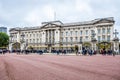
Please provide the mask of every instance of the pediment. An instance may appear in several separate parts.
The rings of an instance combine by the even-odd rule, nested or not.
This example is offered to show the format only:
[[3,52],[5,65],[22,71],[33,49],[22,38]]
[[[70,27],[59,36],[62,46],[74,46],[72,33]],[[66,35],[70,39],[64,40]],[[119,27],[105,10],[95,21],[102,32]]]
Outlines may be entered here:
[[64,24],[62,22],[58,20],[59,21],[52,21],[46,22],[42,22],[42,28],[49,28],[60,27],[62,25],[60,24]]
[[16,31],[16,29],[14,28],[12,28],[8,31]]
[[104,19],[102,19],[97,21],[93,24],[105,23],[110,23],[115,21]]

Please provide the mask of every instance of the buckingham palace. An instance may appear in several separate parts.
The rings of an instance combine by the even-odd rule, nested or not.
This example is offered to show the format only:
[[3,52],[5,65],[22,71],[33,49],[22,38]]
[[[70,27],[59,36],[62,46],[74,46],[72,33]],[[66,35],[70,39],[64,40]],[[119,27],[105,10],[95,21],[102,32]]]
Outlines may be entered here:
[[[58,50],[59,49],[74,50],[74,49],[76,45],[79,49],[81,51],[83,47],[85,47],[90,48],[95,50],[99,48],[97,45],[98,43],[103,42],[108,42],[113,43],[114,34],[113,35],[114,29],[114,24],[115,22],[113,17],[110,17],[106,18],[100,18],[88,21],[80,22],[64,23],[58,20],[59,21],[56,21],[42,22],[40,26],[30,27],[26,27],[22,28],[18,27],[16,28],[12,28],[9,30],[10,34],[11,47],[8,48],[11,50],[13,49],[12,45],[15,43],[20,43],[21,47],[20,48],[21,50],[25,49],[29,49],[27,48],[32,47],[34,49],[45,50],[45,49],[49,51],[50,52],[54,49]],[[94,40],[92,42],[92,39],[96,39]],[[111,44],[113,45],[115,44]],[[111,46],[110,48],[112,48]]]

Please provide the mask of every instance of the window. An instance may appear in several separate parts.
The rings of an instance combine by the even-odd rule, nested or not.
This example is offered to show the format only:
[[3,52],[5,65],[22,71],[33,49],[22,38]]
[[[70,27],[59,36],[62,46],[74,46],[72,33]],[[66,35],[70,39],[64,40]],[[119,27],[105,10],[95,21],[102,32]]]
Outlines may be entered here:
[[71,36],[70,40],[71,38],[71,42],[73,42],[73,38]]
[[105,39],[105,35],[103,35],[102,38],[103,42]]
[[68,32],[66,32],[66,36],[68,36]]
[[82,42],[82,37],[80,37],[80,42]]
[[28,38],[28,34],[26,34],[27,36]]
[[63,38],[61,38],[62,43],[63,42]]
[[94,30],[91,30],[91,34],[95,33],[94,32]]
[[75,39],[77,43],[78,39],[78,38],[76,37]]
[[30,38],[30,44],[32,42]]
[[98,34],[102,33],[101,32],[101,29],[98,29]]
[[63,36],[63,32],[61,32],[61,36]]
[[80,35],[82,35],[83,31],[80,31]]
[[101,38],[102,37],[98,36],[98,42],[100,42]]
[[31,38],[31,33],[30,36]]
[[28,42],[28,39],[26,39],[26,42]]
[[110,28],[107,28],[107,33],[110,34]]
[[37,39],[37,44],[39,41],[39,39]]
[[65,38],[64,37],[63,42],[65,42]]
[[78,31],[75,31],[76,37],[78,33],[76,32]]
[[107,36],[107,41],[110,41],[110,36]]
[[88,36],[86,36],[86,40],[88,40]]
[[88,30],[86,30],[86,35],[88,35]]
[[33,39],[33,43],[35,43],[35,39]]
[[103,35],[105,32],[105,28],[103,28],[102,31]]
[[72,37],[72,31],[70,31],[71,35]]
[[40,42],[41,44],[42,40],[40,37]]
[[66,42],[68,42],[68,38],[66,36]]
[[33,34],[33,37],[35,37],[35,34]]

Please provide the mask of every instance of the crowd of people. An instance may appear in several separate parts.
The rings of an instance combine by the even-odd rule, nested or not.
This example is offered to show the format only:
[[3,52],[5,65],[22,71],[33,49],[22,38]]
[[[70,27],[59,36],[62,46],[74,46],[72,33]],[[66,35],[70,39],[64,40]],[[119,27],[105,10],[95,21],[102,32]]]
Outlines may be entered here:
[[[111,55],[115,56],[116,52],[112,50],[108,49],[109,50],[103,49],[102,49],[98,51],[94,50],[87,48],[89,49],[83,48],[82,51],[77,50],[79,51],[71,50],[54,50],[56,49],[51,50],[51,53],[59,55],[62,54],[66,55],[64,54],[76,53],[76,55],[90,55],[90,56],[98,54],[105,55]],[[46,50],[23,50],[17,49],[19,50],[14,50],[10,51],[6,49],[0,49],[0,54],[4,54],[8,52],[8,53],[12,53],[23,54],[36,53],[42,55],[44,53],[49,53],[49,51],[45,49]]]
[[6,49],[0,49],[0,54],[4,54],[10,51]]
[[104,50],[106,49],[97,50],[87,49],[83,49],[82,52],[79,52],[78,50],[78,54],[87,55],[91,55],[89,56],[98,54],[105,55],[111,55],[115,56],[116,52],[110,49],[106,50],[108,49]]

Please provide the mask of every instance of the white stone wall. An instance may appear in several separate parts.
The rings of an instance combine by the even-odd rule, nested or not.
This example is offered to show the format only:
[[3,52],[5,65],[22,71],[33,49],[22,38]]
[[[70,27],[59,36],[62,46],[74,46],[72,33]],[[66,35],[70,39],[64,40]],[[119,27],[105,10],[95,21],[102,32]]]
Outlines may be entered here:
[[[21,31],[22,32],[24,32],[25,36],[25,42],[27,39],[29,44],[31,39],[31,43],[42,43],[45,45],[46,39],[46,31],[53,30],[55,30],[54,35],[54,39],[55,41],[53,42],[57,43],[61,42],[61,38],[63,38],[63,42],[67,42],[66,41],[66,37],[68,39],[67,41],[70,42],[71,42],[71,37],[73,38],[73,42],[81,42],[80,41],[80,37],[82,37],[82,41],[85,42],[91,42],[91,30],[94,30],[96,34],[95,37],[98,41],[98,36],[100,36],[101,38],[101,42],[102,40],[102,36],[104,35],[105,37],[105,41],[107,40],[107,36],[111,36],[110,37],[111,42],[113,38],[113,32],[114,28],[113,23],[102,23],[98,22],[98,23],[91,25],[75,25],[69,26],[69,25],[64,27],[63,25],[61,28],[55,25],[49,24],[43,27],[44,28],[36,29],[38,28],[34,29],[30,29]],[[14,41],[20,42],[20,39],[21,37],[19,33],[14,33],[14,31],[13,31],[15,38],[14,36]],[[107,34],[107,28],[108,28],[112,29],[110,30],[110,34]],[[70,46],[71,44],[74,45],[74,43],[69,43],[66,45],[64,46]],[[105,28],[105,34],[102,33],[102,29]],[[98,29],[101,29],[101,33],[99,35],[98,33]],[[81,36],[80,31],[82,31],[82,35]],[[86,34],[86,31],[88,31],[88,34]],[[72,30],[72,34],[71,36],[71,32]],[[108,25],[113,25],[111,26]],[[66,34],[67,31],[67,36]],[[87,39],[85,38],[88,37]],[[76,33],[77,31],[77,35]],[[63,36],[62,34],[63,32]],[[77,37],[77,41],[76,40]],[[37,44],[33,44],[35,45]],[[81,46],[80,44],[79,46]],[[40,45],[41,47],[41,44]]]

